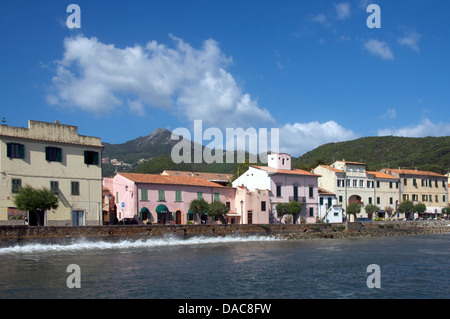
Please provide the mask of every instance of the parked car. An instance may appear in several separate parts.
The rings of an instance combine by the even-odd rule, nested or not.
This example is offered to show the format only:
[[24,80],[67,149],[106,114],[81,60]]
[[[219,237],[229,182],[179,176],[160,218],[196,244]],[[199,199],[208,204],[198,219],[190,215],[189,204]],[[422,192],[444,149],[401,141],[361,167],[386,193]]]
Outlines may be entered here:
[[364,222],[371,222],[372,220],[368,218],[364,217],[359,217],[361,218],[357,218],[357,221]]
[[122,225],[130,225],[137,224],[139,223],[135,220],[137,219],[131,218],[125,218],[118,222],[120,223],[117,224]]

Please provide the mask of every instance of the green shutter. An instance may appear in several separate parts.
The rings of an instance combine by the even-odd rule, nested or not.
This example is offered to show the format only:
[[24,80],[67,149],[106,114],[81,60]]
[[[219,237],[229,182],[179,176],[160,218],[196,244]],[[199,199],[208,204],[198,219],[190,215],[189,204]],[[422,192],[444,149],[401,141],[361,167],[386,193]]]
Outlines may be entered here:
[[198,200],[202,200],[203,199],[203,195],[202,192],[197,192],[197,198]]
[[62,150],[61,148],[57,148],[57,160],[58,162],[62,162]]
[[165,201],[164,190],[159,190],[158,193],[158,200],[161,201]]
[[176,194],[176,198],[175,201],[180,202],[181,200],[181,191],[176,191],[175,196]]
[[11,143],[7,143],[7,157],[9,157],[10,159],[11,155]]
[[220,201],[220,197],[219,193],[214,193],[214,201]]
[[24,145],[20,144],[19,147],[19,158],[23,159],[25,156],[24,152],[25,153]]
[[94,152],[94,165],[98,165],[99,163],[99,156],[98,152]]
[[142,189],[141,192],[141,200],[143,201],[147,201],[148,199],[148,194],[147,190]]
[[87,164],[88,164],[88,151],[84,151],[84,163]]

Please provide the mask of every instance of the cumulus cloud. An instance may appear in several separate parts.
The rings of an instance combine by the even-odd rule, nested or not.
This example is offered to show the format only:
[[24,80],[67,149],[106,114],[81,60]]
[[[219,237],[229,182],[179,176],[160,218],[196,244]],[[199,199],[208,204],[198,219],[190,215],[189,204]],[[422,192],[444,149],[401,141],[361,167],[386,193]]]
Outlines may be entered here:
[[428,119],[424,119],[421,123],[400,128],[390,129],[382,129],[378,130],[378,136],[386,136],[393,135],[391,136],[414,137],[439,136],[446,136],[450,135],[450,124],[441,122],[435,123]]
[[346,19],[351,16],[350,15],[351,11],[350,10],[350,3],[340,3],[335,5],[336,12],[337,16],[337,19],[342,20]]
[[384,60],[393,60],[394,58],[392,50],[389,47],[385,42],[378,41],[378,40],[371,39],[367,41],[364,44],[365,49],[369,51],[372,54],[380,57]]
[[176,37],[170,36],[175,44],[174,48],[152,41],[148,42],[145,46],[137,45],[131,47],[119,48],[111,44],[104,44],[96,38],[78,37],[65,38],[64,45],[65,52],[62,59],[56,62],[57,68],[47,100],[52,105],[85,110],[97,114],[106,113],[118,108],[128,108],[132,113],[143,115],[148,107],[158,107],[190,121],[201,119],[206,125],[222,127],[226,123],[243,126],[247,126],[257,123],[273,124],[275,121],[269,112],[263,108],[247,94],[242,91],[231,74],[225,68],[231,64],[232,59],[224,55],[217,42],[211,39],[205,41],[200,49],[195,48]]
[[407,31],[405,35],[402,37],[398,38],[398,43],[404,46],[406,46],[417,52],[420,50],[418,43],[421,37],[421,35],[413,31]]
[[344,141],[354,139],[359,137],[357,134],[350,130],[344,128],[334,121],[330,121],[322,123],[315,121],[307,123],[301,123],[287,124],[281,127],[279,133],[281,142],[280,149],[282,152],[286,152],[296,156],[299,156],[321,145],[332,142]]

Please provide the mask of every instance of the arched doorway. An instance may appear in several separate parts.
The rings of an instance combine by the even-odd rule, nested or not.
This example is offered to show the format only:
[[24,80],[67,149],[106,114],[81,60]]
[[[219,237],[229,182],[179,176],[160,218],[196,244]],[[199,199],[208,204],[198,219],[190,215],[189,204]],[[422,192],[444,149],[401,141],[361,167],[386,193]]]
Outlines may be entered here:
[[177,210],[175,214],[175,223],[178,224],[182,224],[182,214],[180,210]]

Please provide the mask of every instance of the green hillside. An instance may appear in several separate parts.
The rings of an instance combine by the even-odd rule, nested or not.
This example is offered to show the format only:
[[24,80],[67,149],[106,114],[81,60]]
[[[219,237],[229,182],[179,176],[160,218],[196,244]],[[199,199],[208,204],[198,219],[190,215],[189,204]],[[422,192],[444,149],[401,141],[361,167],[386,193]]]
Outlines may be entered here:
[[343,160],[367,163],[367,170],[378,170],[382,168],[416,168],[420,170],[424,170],[431,171],[442,174],[446,174],[450,167],[450,136],[442,137],[433,137],[415,138],[388,136],[381,137],[366,137],[354,140],[342,142],[325,144],[293,160],[293,168],[300,168],[308,170],[315,167],[319,164],[330,164],[337,160]]

